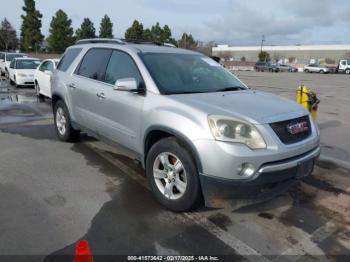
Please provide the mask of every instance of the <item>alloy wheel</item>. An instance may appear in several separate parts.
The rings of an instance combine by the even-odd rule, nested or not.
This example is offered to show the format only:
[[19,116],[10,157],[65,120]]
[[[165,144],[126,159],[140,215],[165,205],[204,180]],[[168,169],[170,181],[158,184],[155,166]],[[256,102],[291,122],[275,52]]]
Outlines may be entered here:
[[67,126],[67,122],[63,109],[60,107],[59,107],[56,112],[56,123],[57,129],[60,135],[64,136],[66,132]]
[[156,158],[154,162],[153,169],[153,176],[158,189],[166,198],[172,200],[176,200],[182,197],[186,191],[187,185],[187,178],[186,171],[182,163],[179,158],[175,155],[168,152],[164,152],[159,154]]

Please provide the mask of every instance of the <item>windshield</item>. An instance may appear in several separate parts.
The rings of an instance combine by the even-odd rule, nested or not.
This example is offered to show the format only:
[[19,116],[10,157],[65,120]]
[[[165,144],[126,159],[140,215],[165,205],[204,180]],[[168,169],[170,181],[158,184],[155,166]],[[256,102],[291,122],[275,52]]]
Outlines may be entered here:
[[21,57],[25,56],[22,54],[7,54],[6,57],[6,61],[7,61],[11,62],[14,58]]
[[144,63],[158,87],[161,93],[166,94],[193,93],[197,93],[240,90],[241,89],[247,89],[235,76],[224,69],[220,64],[209,58],[201,55],[187,54],[159,53],[149,53],[140,55]]
[[16,64],[16,69],[35,69],[40,65],[40,61],[36,60],[18,60]]

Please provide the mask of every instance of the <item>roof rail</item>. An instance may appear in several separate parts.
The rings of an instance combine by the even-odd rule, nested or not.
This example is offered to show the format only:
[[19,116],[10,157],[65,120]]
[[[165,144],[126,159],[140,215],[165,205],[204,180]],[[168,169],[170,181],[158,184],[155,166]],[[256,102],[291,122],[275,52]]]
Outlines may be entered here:
[[83,44],[100,43],[109,43],[120,44],[124,44],[126,43],[122,40],[120,39],[116,39],[100,38],[94,38],[92,39],[85,39],[79,40],[75,43],[78,44]]
[[120,39],[123,41],[127,43],[142,44],[156,45],[160,46],[175,47],[176,47],[176,46],[170,43],[164,43],[156,41],[149,40],[135,39]]
[[120,39],[114,38],[116,39],[100,38],[94,38],[90,39],[85,39],[79,40],[75,43],[76,45],[81,44],[103,43],[122,44],[130,43],[137,44],[145,44],[154,45],[171,47],[175,47],[176,49],[176,46],[170,43],[165,43],[154,41],[138,39]]

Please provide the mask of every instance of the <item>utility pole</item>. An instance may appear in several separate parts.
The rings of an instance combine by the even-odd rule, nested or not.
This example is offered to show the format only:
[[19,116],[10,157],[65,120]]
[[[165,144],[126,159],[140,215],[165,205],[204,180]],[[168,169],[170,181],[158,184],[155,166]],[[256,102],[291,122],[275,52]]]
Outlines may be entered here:
[[262,35],[261,47],[261,51],[262,53],[264,43],[265,41],[265,37],[266,36]]

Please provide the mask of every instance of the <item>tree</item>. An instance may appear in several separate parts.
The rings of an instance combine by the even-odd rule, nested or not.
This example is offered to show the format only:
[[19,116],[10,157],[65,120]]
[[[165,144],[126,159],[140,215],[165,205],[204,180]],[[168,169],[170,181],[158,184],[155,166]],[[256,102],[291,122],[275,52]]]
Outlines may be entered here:
[[1,23],[0,32],[0,50],[7,50],[5,51],[11,50],[15,50],[17,47],[18,40],[16,31],[12,26],[9,21],[5,18]]
[[99,37],[102,38],[113,38],[113,24],[107,14],[102,18],[100,25]]
[[198,46],[198,42],[194,40],[193,36],[191,34],[183,33],[182,37],[181,38],[178,42],[178,46],[182,48],[194,50]]
[[325,61],[326,64],[336,64],[336,61],[334,59],[330,58],[326,58]]
[[197,47],[193,49],[204,54],[207,56],[212,56],[212,51],[213,47],[215,47],[218,45],[213,41],[212,41],[205,43],[197,41]]
[[288,58],[289,63],[295,63],[296,59],[296,57],[292,56]]
[[263,62],[270,61],[270,55],[269,53],[265,51],[261,51],[258,56],[260,62],[261,61]]
[[48,50],[51,52],[59,53],[63,53],[66,48],[74,43],[73,30],[72,25],[71,27],[72,21],[72,20],[68,18],[67,14],[62,10],[61,9],[57,11],[50,24],[49,35],[47,39],[48,45]]
[[146,41],[152,41],[153,37],[152,36],[151,30],[147,28],[143,31],[142,39]]
[[218,57],[219,57],[224,61],[229,61],[234,55],[232,52],[228,51],[222,51],[218,53]]
[[85,39],[96,38],[95,31],[96,31],[93,22],[88,18],[84,18],[83,22],[82,23],[80,28],[76,30],[76,38],[80,40],[81,39]]
[[125,33],[125,39],[132,40],[143,40],[144,33],[143,24],[136,20],[135,19],[131,27],[128,28]]
[[41,24],[42,15],[35,7],[35,0],[24,0],[24,5],[22,9],[26,13],[23,15],[21,15],[22,20],[23,20],[21,28],[21,35],[22,45],[25,50],[30,51],[37,50],[41,43],[44,37],[41,33],[42,22]]

